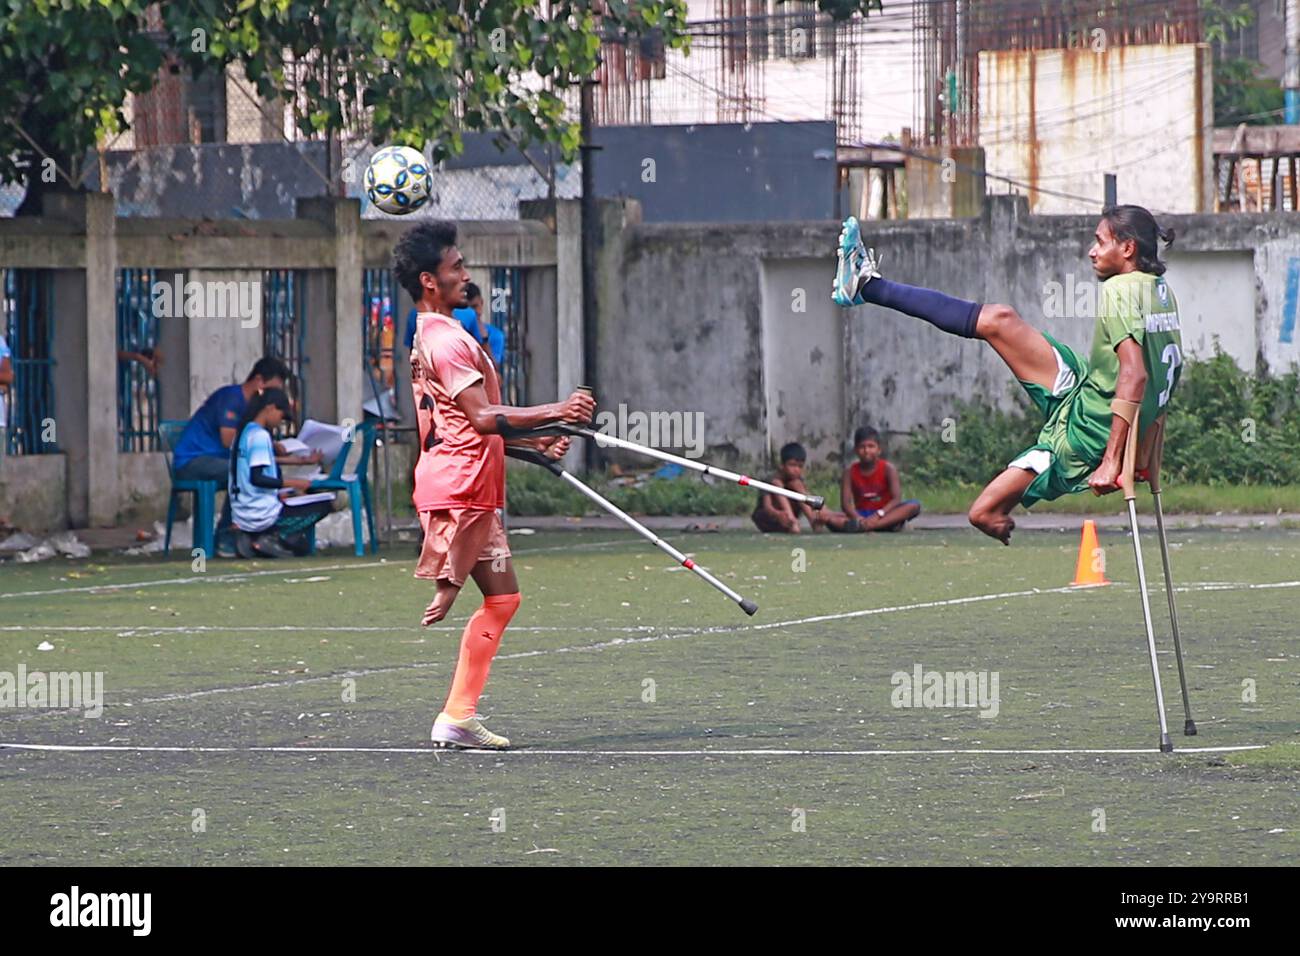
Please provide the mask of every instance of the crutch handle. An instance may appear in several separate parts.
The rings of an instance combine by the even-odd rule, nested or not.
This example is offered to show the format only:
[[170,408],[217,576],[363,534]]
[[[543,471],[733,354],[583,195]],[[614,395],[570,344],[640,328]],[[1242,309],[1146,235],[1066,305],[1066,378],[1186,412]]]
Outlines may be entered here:
[[535,449],[519,446],[507,445],[505,451],[506,456],[537,465],[545,468],[558,476],[563,470],[559,462],[549,458]]

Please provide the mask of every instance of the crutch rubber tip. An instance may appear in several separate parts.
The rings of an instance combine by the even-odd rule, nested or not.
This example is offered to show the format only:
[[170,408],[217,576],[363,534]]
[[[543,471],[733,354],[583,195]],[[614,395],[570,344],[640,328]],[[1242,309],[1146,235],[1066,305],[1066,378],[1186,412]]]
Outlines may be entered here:
[[757,612],[758,608],[757,604],[750,600],[746,599],[740,602],[740,606],[747,615],[752,616]]
[[1197,729],[1193,720],[1187,719],[1185,723],[1184,732],[1184,736],[1197,736]]
[[825,503],[825,499],[820,496],[811,496],[808,503],[813,509],[820,509],[824,507]]
[[1161,735],[1160,748],[1160,752],[1165,753],[1169,753],[1173,752],[1174,748],[1172,741],[1167,733]]

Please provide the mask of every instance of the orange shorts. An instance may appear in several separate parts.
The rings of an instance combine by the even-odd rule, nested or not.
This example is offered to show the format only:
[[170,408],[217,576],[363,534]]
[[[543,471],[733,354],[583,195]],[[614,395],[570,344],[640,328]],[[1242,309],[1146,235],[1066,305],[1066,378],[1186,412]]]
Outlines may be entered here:
[[455,509],[434,511],[420,511],[419,517],[423,533],[423,545],[415,573],[416,578],[446,580],[458,587],[463,586],[475,565],[481,561],[504,560],[511,557],[504,529],[498,512],[490,510]]

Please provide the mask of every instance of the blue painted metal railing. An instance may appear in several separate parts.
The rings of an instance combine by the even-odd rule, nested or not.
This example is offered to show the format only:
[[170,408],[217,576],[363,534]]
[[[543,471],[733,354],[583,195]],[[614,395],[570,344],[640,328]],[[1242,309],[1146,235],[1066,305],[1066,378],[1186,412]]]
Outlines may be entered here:
[[284,428],[280,436],[295,434],[307,413],[307,401],[305,372],[308,361],[305,351],[306,319],[305,302],[305,276],[301,270],[278,269],[263,271],[263,308],[262,315],[264,346],[264,354],[281,359],[291,370],[291,379],[285,385],[294,408],[294,421],[291,427]]
[[53,274],[48,270],[0,269],[3,279],[3,312],[0,323],[9,351],[15,381],[6,388],[0,386],[0,400],[5,406],[0,415],[7,427],[7,453],[15,455],[54,453],[58,451],[57,440],[53,350],[54,330]]
[[159,418],[160,389],[157,366],[162,357],[158,350],[159,318],[154,312],[152,290],[156,273],[151,269],[119,269],[117,277],[117,407],[119,446],[121,452],[160,451],[157,429]]
[[392,387],[395,375],[394,360],[396,338],[405,333],[405,316],[396,316],[397,288],[390,269],[364,269],[362,277],[363,364],[370,379],[364,386],[363,400],[373,399],[376,391],[382,392]]
[[491,287],[485,294],[485,307],[490,323],[503,331],[506,339],[505,357],[501,370],[503,402],[513,405],[528,405],[528,399],[525,339],[526,326],[524,304],[524,270],[516,268],[496,267],[491,270]]

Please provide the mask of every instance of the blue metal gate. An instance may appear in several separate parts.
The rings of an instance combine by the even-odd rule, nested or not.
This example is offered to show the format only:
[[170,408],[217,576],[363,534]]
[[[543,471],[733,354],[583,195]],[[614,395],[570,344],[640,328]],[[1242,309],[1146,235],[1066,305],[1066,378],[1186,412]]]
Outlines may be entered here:
[[485,305],[490,323],[504,332],[506,341],[505,357],[501,370],[503,402],[512,405],[528,405],[526,350],[525,346],[526,322],[524,303],[524,269],[495,266],[491,271],[491,288],[487,290]]
[[157,431],[159,406],[159,389],[158,366],[162,358],[158,350],[159,318],[154,312],[152,290],[156,275],[153,269],[119,269],[117,277],[117,411],[120,452],[156,451],[160,449]]
[[387,408],[391,404],[384,398],[393,387],[395,380],[394,356],[396,337],[403,332],[394,313],[397,301],[397,289],[392,271],[388,269],[364,269],[362,279],[363,362],[367,380],[363,388],[363,402],[372,401]]
[[264,354],[278,358],[290,368],[291,376],[285,385],[294,409],[294,420],[292,426],[283,428],[281,436],[295,434],[307,411],[304,369],[308,361],[305,352],[305,276],[301,270],[278,269],[263,271],[263,324]]
[[0,386],[0,418],[7,426],[7,453],[18,455],[53,453],[58,451],[55,427],[55,402],[53,369],[54,313],[52,272],[48,270],[0,269],[3,285],[3,320],[0,325],[7,343],[15,381],[6,388]]

